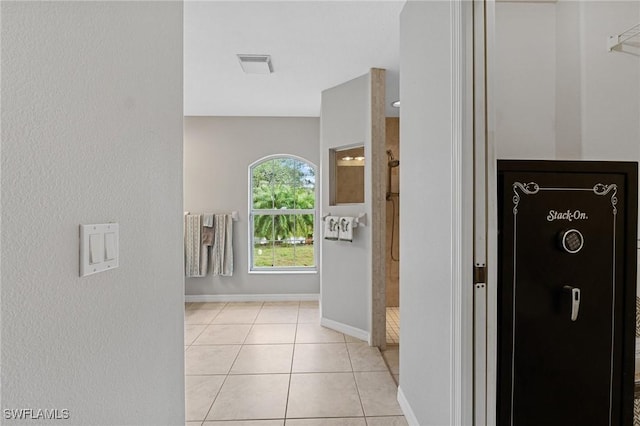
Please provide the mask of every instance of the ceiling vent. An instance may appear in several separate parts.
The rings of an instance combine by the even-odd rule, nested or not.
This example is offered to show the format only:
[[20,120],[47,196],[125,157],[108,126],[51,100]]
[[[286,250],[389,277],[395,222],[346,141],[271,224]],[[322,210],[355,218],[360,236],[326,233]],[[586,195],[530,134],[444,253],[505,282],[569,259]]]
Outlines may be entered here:
[[273,68],[270,55],[241,54],[237,54],[242,68],[245,73],[250,74],[268,74],[273,73]]

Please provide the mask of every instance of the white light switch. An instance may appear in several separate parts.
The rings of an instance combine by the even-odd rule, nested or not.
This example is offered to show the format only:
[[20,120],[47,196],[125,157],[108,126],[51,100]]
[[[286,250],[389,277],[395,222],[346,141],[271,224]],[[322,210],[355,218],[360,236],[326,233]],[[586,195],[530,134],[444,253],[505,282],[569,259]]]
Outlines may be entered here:
[[94,264],[102,263],[104,260],[104,248],[102,243],[103,239],[103,234],[98,233],[94,233],[89,235],[89,263],[93,265]]
[[114,232],[108,232],[104,234],[104,240],[105,260],[111,260],[115,259],[116,255],[116,240]]
[[89,275],[118,267],[119,263],[118,247],[119,243],[119,227],[117,223],[108,223],[106,224],[80,225],[80,276],[84,276]]

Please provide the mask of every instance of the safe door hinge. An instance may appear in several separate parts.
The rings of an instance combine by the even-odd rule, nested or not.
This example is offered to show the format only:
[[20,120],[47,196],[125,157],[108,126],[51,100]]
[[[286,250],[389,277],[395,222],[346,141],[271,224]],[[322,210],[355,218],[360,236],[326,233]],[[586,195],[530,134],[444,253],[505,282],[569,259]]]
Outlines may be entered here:
[[474,285],[481,284],[486,284],[486,280],[487,270],[486,266],[474,266],[474,280],[473,278]]

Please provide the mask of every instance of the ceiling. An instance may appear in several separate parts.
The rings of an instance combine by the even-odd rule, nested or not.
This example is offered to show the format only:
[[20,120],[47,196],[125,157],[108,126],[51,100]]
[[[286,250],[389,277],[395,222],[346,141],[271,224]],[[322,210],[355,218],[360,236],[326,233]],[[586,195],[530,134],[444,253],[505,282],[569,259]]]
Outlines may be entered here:
[[[186,116],[320,116],[320,92],[367,73],[370,68],[383,68],[387,70],[387,116],[398,116],[398,110],[389,105],[399,97],[399,15],[405,0],[381,1],[237,1],[185,1],[184,8],[184,110]],[[236,54],[270,54],[274,71],[271,75],[252,75],[243,73]]]

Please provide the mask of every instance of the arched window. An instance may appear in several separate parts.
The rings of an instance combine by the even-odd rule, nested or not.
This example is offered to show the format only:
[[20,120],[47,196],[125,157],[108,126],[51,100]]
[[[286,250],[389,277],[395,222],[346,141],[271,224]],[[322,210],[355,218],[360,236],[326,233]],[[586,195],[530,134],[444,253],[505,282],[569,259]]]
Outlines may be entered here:
[[287,271],[316,271],[316,167],[302,158],[286,155],[279,155],[262,158],[249,167],[250,187],[250,231],[249,235],[250,271],[254,272]]

